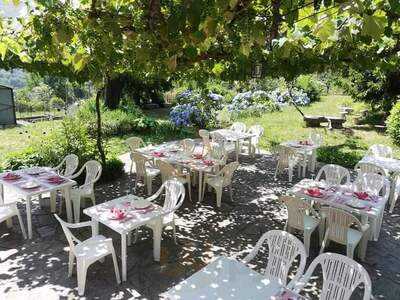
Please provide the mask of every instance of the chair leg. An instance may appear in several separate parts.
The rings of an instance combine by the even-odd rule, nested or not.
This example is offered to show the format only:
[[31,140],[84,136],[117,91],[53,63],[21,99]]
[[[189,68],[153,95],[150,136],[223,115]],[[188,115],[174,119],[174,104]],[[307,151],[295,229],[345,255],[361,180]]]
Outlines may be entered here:
[[346,250],[347,254],[346,252],[347,257],[351,258],[352,260],[354,256],[354,251],[355,245],[349,244],[347,244]]
[[324,239],[321,246],[320,253],[321,254],[323,253],[325,248],[328,244],[328,232],[326,232]]
[[293,174],[293,169],[292,168],[288,168],[288,170],[289,182],[292,182]]
[[121,284],[121,282],[119,270],[118,264],[116,256],[114,247],[112,247],[111,252],[114,266],[115,272],[116,280],[118,284]]
[[81,261],[77,260],[77,271],[78,289],[78,294],[81,296],[83,296],[85,289],[86,279],[87,271],[87,267],[84,261]]
[[289,227],[287,219],[284,226],[284,229],[282,230],[289,232]]
[[230,199],[233,203],[233,194],[232,185],[229,185],[229,189]]
[[23,221],[19,211],[17,209],[17,215],[18,219],[21,229],[24,239],[27,239],[27,235],[25,229]]
[[146,176],[146,184],[148,195],[151,195],[152,193],[152,179],[149,175],[147,178]]
[[80,215],[81,201],[81,197],[79,196],[74,199],[73,200],[73,204],[74,212],[75,222],[79,222],[80,220]]
[[69,254],[68,270],[68,277],[71,277],[73,272],[73,266],[75,258],[74,254],[70,251]]
[[172,225],[173,231],[173,235],[175,244],[177,244],[176,233],[176,228],[175,221],[173,221]]
[[206,186],[206,179],[204,176],[203,181],[203,183],[202,196],[200,200],[200,203],[204,198]]
[[139,232],[137,228],[135,231],[135,235],[133,243],[135,244],[137,241],[139,236]]
[[217,207],[221,207],[222,193],[222,188],[218,188],[214,189],[216,190],[216,197],[217,203]]
[[279,167],[279,162],[278,162],[276,167],[274,176],[274,180],[278,179],[277,178],[278,171],[280,166]]
[[96,195],[92,194],[91,197],[90,196],[93,206],[95,206],[96,205],[95,196]]

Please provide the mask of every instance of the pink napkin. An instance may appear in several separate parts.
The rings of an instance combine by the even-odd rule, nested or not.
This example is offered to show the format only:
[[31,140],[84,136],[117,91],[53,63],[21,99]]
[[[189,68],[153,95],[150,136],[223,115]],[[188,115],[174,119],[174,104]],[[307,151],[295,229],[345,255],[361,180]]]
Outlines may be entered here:
[[204,159],[203,162],[206,166],[213,166],[214,164],[215,163],[211,160],[208,160]]
[[47,180],[49,183],[54,184],[59,184],[64,182],[65,180],[65,179],[59,176],[50,176],[52,177],[48,177]]
[[305,193],[310,196],[313,197],[321,198],[321,197],[325,196],[325,194],[321,192],[322,191],[318,188],[309,188],[305,190]]
[[203,158],[202,154],[194,154],[192,155],[194,159],[202,159]]
[[5,180],[16,180],[21,178],[21,176],[19,174],[11,173],[12,172],[8,173],[2,177]]
[[114,219],[119,220],[123,220],[126,216],[127,215],[126,212],[117,208],[111,208],[111,212]]
[[358,199],[363,200],[368,200],[366,199],[370,198],[369,194],[365,192],[354,192],[354,194]]
[[153,152],[153,156],[158,157],[164,157],[165,155],[163,152],[155,151]]

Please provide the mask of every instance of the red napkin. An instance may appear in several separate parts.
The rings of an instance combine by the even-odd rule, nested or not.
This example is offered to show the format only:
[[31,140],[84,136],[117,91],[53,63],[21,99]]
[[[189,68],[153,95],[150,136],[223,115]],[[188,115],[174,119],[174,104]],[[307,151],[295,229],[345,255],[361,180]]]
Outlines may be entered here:
[[2,179],[9,180],[14,180],[19,179],[22,177],[18,174],[12,173],[8,173],[2,177],[4,178]]
[[311,196],[314,197],[319,197],[323,195],[323,194],[319,188],[310,188],[306,190],[306,193]]
[[203,158],[202,154],[193,154],[193,158],[198,159],[202,159]]
[[203,160],[203,163],[208,166],[213,166],[214,164],[214,162],[210,160]]
[[162,152],[154,151],[153,154],[153,156],[159,157],[163,157],[166,155]]
[[366,200],[370,197],[368,193],[364,192],[354,192],[354,194],[358,199],[362,200]]

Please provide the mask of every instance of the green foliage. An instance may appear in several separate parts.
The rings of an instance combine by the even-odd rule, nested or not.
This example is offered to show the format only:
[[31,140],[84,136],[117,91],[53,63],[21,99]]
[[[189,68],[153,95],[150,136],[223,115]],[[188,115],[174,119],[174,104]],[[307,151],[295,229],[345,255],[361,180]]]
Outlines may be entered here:
[[[155,120],[149,117],[145,116],[141,110],[137,106],[132,103],[126,104],[121,108],[118,108],[114,110],[110,110],[105,107],[104,104],[101,104],[102,124],[103,135],[107,137],[142,131],[147,131],[155,128],[157,124]],[[91,137],[95,137],[97,128],[96,121],[95,102],[93,98],[82,103],[77,114],[78,118],[85,121],[85,125]]]
[[394,105],[391,111],[387,121],[387,131],[392,140],[396,145],[400,145],[400,102],[399,102],[395,105]]
[[321,98],[322,93],[323,95],[323,87],[322,83],[318,81],[316,77],[312,75],[301,75],[296,79],[295,84],[295,86],[303,90],[307,95],[310,99],[311,102],[319,101]]
[[114,180],[117,178],[121,177],[124,173],[124,163],[119,159],[115,157],[110,157],[112,158],[107,159],[106,164],[103,168],[102,173],[101,180],[102,182],[106,182]]

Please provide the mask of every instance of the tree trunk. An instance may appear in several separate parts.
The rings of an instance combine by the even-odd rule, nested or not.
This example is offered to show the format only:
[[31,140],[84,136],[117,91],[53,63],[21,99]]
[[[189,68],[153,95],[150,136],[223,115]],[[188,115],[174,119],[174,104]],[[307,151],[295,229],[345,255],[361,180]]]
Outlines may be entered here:
[[121,77],[117,77],[112,79],[108,78],[105,89],[105,105],[110,109],[117,109],[120,102],[122,94],[123,83]]
[[290,98],[290,99],[292,103],[296,109],[302,116],[304,119],[305,115],[304,114],[297,105],[293,99],[292,92],[293,84],[291,83],[289,84],[288,85],[288,90]]
[[100,99],[102,91],[100,89],[97,91],[96,98],[96,107],[97,125],[97,129],[96,142],[102,165],[104,166],[106,163],[106,158],[103,146],[102,135],[101,115],[100,108]]

